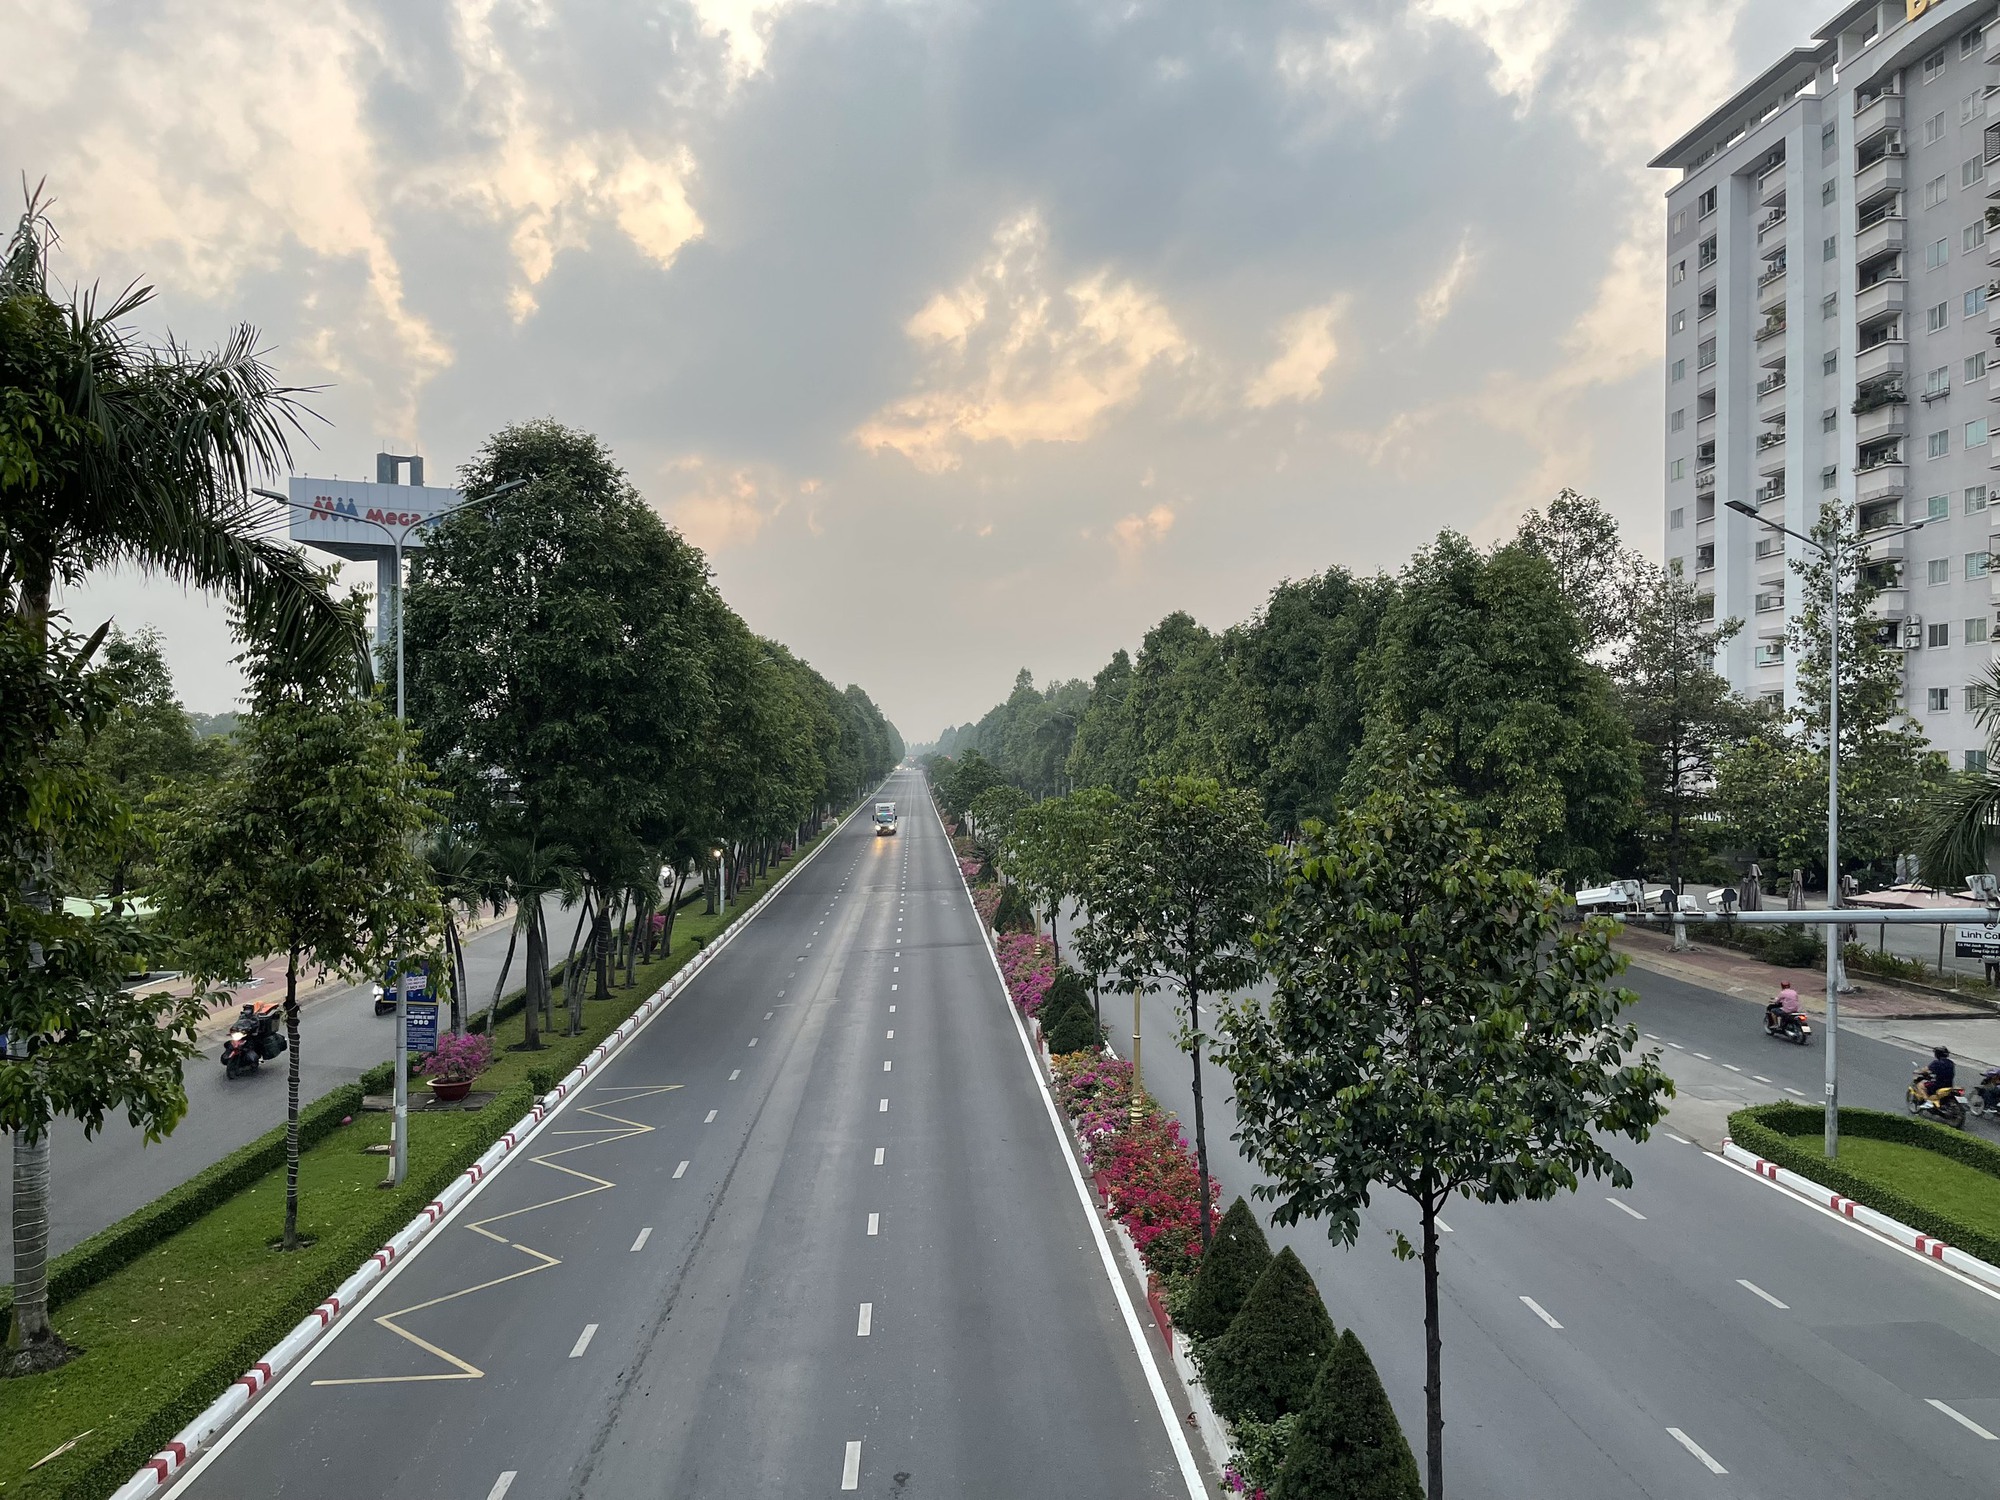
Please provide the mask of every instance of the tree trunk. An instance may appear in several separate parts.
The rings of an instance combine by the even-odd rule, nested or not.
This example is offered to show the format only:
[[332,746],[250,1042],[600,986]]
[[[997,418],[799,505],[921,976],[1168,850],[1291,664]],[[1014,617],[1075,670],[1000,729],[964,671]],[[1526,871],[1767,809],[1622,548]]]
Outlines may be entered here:
[[610,999],[609,976],[612,935],[609,894],[600,896],[593,922],[592,950],[594,974],[594,987],[591,998],[597,1000]]
[[521,927],[522,909],[517,903],[514,919],[510,925],[510,939],[488,1010],[485,1034],[491,1043],[496,1039],[497,1009],[514,957]]
[[47,1297],[47,1252],[49,1228],[49,1154],[47,1131],[15,1133],[13,1148],[12,1222],[14,1308],[9,1347],[20,1348],[52,1342],[56,1338],[49,1320]]
[[547,984],[547,947],[545,926],[542,921],[541,902],[537,897],[528,913],[528,940],[526,960],[524,1049],[539,1050],[541,1009],[544,1003],[543,992]]
[[664,914],[665,918],[661,940],[661,955],[663,959],[671,957],[673,931],[688,874],[687,870],[677,866],[674,871],[673,880]]
[[455,919],[448,917],[446,925],[447,959],[450,966],[451,992],[449,1010],[449,1030],[455,1034],[463,1031],[463,1007],[461,1001],[465,967]]
[[299,1102],[301,1063],[301,1050],[297,985],[299,954],[296,946],[289,951],[284,1016],[289,1055],[287,1091],[286,1154],[286,1194],[283,1237],[283,1249],[289,1252],[298,1248],[297,1222],[298,1212],[299,1132]]
[[1193,1076],[1192,1080],[1196,1146],[1199,1180],[1200,1222],[1202,1250],[1205,1255],[1210,1248],[1212,1235],[1212,1201],[1202,1088],[1202,1071],[1196,998],[1192,993],[1187,993],[1191,1030],[1195,1034],[1196,1042],[1193,1048]]
[[576,1035],[582,1031],[582,998],[580,993],[577,951],[585,924],[593,915],[591,891],[586,887],[582,899],[582,907],[577,925],[573,932],[563,972],[563,986],[570,1022],[566,1035]]
[[1438,1238],[1436,1206],[1427,1199],[1421,1205],[1423,1243],[1421,1251],[1425,1304],[1426,1376],[1426,1443],[1428,1500],[1443,1500],[1443,1426],[1441,1380],[1441,1331],[1439,1322],[1438,1275]]

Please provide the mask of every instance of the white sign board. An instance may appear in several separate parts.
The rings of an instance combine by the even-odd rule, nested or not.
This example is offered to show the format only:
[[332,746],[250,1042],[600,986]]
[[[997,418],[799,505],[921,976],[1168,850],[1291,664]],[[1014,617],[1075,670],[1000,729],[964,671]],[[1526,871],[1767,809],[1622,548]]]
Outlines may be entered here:
[[289,481],[291,540],[354,560],[366,560],[393,551],[396,535],[403,534],[405,550],[421,549],[427,524],[460,503],[461,491],[450,488],[331,479],[292,477]]

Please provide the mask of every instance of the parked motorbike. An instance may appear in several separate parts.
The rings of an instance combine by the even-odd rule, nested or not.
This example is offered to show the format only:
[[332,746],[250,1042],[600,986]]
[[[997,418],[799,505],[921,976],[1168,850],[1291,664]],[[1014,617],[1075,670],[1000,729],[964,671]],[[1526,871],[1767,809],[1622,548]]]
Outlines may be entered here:
[[1785,1012],[1775,1007],[1767,1007],[1764,1018],[1765,1029],[1768,1036],[1784,1039],[1802,1046],[1808,1042],[1812,1033],[1810,1024],[1802,1014],[1797,1012]]
[[288,1042],[281,1028],[281,1005],[275,1001],[245,1003],[223,1040],[221,1058],[227,1077],[232,1079],[254,1074],[262,1062],[274,1059],[287,1049]]
[[1967,1107],[1962,1090],[1955,1086],[1934,1089],[1927,1099],[1920,1090],[1919,1084],[1927,1070],[1919,1066],[1907,1091],[1906,1098],[1910,1112],[1920,1117],[1933,1119],[1958,1129],[1965,1128],[1968,1115]]
[[2000,1068],[1994,1068],[1984,1073],[1979,1082],[1969,1093],[1967,1103],[1972,1113],[1984,1117],[2000,1116]]

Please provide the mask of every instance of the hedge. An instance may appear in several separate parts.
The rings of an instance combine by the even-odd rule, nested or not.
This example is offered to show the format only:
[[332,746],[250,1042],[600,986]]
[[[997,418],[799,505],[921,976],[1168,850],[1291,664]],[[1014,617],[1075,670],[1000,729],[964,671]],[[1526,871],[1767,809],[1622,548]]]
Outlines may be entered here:
[[1310,1274],[1289,1247],[1283,1247],[1257,1280],[1223,1336],[1201,1346],[1200,1368],[1218,1413],[1232,1421],[1247,1417],[1266,1423],[1306,1407],[1320,1368],[1339,1337]]
[[1259,1221],[1243,1197],[1237,1197],[1217,1224],[1209,1250],[1201,1257],[1178,1322],[1182,1330],[1200,1339],[1218,1339],[1226,1332],[1255,1285],[1274,1259]]
[[[1729,1117],[1731,1140],[1761,1157],[1980,1258],[2000,1264],[2000,1239],[1850,1170],[1822,1154],[1824,1115],[1823,1109],[1780,1102],[1738,1111]],[[1996,1179],[1996,1191],[2000,1191],[2000,1147],[1981,1139],[1909,1116],[1845,1107],[1838,1112],[1842,1134],[1900,1143],[1930,1151]]]

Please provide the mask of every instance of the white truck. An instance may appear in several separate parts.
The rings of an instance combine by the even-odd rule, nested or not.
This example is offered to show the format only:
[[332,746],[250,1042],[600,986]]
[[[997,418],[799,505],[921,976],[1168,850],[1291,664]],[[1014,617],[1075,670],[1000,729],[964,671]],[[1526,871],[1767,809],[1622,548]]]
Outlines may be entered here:
[[875,829],[877,836],[892,835],[897,831],[897,821],[896,804],[892,801],[880,801],[875,806]]

